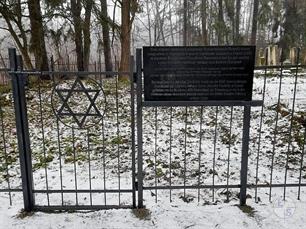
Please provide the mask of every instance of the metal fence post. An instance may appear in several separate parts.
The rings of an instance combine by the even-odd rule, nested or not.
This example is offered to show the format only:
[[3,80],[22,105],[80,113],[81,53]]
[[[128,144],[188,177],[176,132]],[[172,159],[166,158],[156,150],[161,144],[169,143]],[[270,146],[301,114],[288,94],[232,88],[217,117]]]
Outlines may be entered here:
[[136,188],[137,190],[135,179],[136,181],[136,177],[135,166],[136,168],[135,161],[135,151],[136,153],[135,146],[135,97],[134,74],[134,56],[131,56],[130,59],[130,72],[131,100],[131,136],[132,156],[132,192],[133,190],[132,198],[133,208],[136,208]]
[[245,105],[244,107],[243,126],[243,130],[242,149],[241,168],[240,179],[241,180],[240,185],[241,185],[240,190],[240,204],[241,206],[246,204],[247,181],[248,173],[248,163],[249,143],[250,124],[251,114],[251,106],[249,105]]
[[17,70],[21,70],[22,66],[18,66],[18,62],[21,62],[21,57],[17,57],[16,53],[16,49],[9,49],[10,69],[11,73],[14,103],[16,122],[17,135],[18,143],[18,148],[20,160],[21,175],[22,179],[22,184],[24,204],[24,211],[32,211],[34,207],[33,182],[32,169],[32,165],[29,134],[26,103],[25,94],[25,90],[23,78],[21,74],[18,74]]
[[143,208],[143,157],[142,153],[143,149],[143,145],[142,126],[142,50],[137,48],[136,53],[136,61],[137,89],[137,144],[138,150],[137,157],[137,161],[138,169],[137,167],[138,187],[138,208]]

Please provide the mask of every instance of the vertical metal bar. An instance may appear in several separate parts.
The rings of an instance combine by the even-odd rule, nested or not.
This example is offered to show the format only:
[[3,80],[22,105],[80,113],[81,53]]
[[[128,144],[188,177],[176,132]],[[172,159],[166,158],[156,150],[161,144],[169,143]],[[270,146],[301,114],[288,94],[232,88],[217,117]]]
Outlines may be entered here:
[[[103,180],[104,198],[104,204],[106,207],[107,203],[106,186],[106,168],[105,151],[105,138],[104,125],[105,123],[103,118],[107,116],[107,112],[108,110],[106,106],[104,117],[103,115],[101,122],[102,141],[102,152],[103,170]],[[99,52],[99,77],[100,85],[103,89],[102,69],[101,64],[101,56]],[[106,105],[107,107],[107,104]]]
[[[262,133],[261,135],[262,130],[263,120],[264,104],[265,100],[266,84],[267,74],[267,66],[265,69],[264,80],[263,93],[262,98],[263,104],[261,108],[261,113],[259,130],[258,145],[257,154],[256,165],[255,190],[255,201],[258,202],[258,197],[257,199],[258,193],[258,184],[259,178],[258,180],[259,166],[259,161],[261,145],[261,139]],[[266,48],[265,59],[265,66],[269,65],[268,64],[268,51]]]
[[56,117],[57,133],[58,150],[59,154],[59,164],[60,180],[61,196],[61,202],[62,206],[64,205],[63,188],[63,184],[62,167],[62,156],[61,145],[59,129],[59,122],[58,117]]
[[137,48],[136,53],[136,59],[137,89],[137,134],[138,158],[137,156],[138,171],[137,176],[138,174],[138,208],[143,208],[143,157],[142,153],[143,149],[142,122],[142,50]]
[[103,180],[104,186],[103,184],[104,190],[104,201],[106,207],[107,204],[107,200],[106,196],[107,198],[106,191],[106,166],[105,149],[105,135],[104,126],[105,122],[104,121],[104,117],[102,117],[102,147],[103,153],[102,151],[103,163]]
[[187,145],[187,123],[188,119],[187,121],[188,115],[188,108],[186,105],[185,110],[185,125],[184,142],[184,156],[183,154],[184,158],[184,177],[183,175],[184,181],[183,181],[184,183],[184,198],[186,198],[186,161]]
[[232,133],[232,128],[233,112],[233,105],[231,108],[230,123],[229,136],[230,134],[229,141],[228,155],[227,162],[228,162],[227,167],[227,202],[229,202],[229,182],[230,172],[229,174],[230,166],[230,157],[231,149],[232,141],[231,143]]
[[172,191],[171,187],[172,183],[172,127],[173,115],[172,117],[173,111],[173,107],[170,107],[170,134],[169,132],[170,136],[170,140],[169,145],[170,143],[169,150],[170,156],[169,171],[170,175],[169,179],[170,191],[169,189],[170,193],[170,202],[172,202]]
[[155,107],[154,110],[155,118],[154,116],[155,122],[155,130],[154,137],[155,141],[154,150],[154,162],[155,178],[155,201],[157,204],[157,107]]
[[285,201],[286,194],[286,190],[287,180],[288,169],[289,155],[292,142],[292,135],[293,121],[295,109],[296,96],[297,90],[297,86],[299,63],[300,54],[300,50],[298,47],[297,51],[296,66],[295,79],[294,86],[292,107],[290,123],[289,131],[288,133],[289,137],[287,150],[286,161],[285,169],[284,188],[283,197]]
[[76,205],[78,205],[78,194],[77,189],[78,191],[77,179],[77,175],[76,160],[76,152],[75,141],[75,137],[74,128],[72,128],[72,139],[73,149],[73,153],[74,169],[74,177],[75,183],[76,199]]
[[241,172],[240,177],[241,181],[240,182],[241,187],[240,188],[240,205],[242,206],[246,204],[247,181],[248,173],[248,162],[249,142],[250,127],[251,111],[251,107],[250,105],[246,105],[245,107],[244,105],[243,125],[243,130],[242,149],[241,168]]
[[14,73],[11,73],[12,84],[14,103],[16,122],[18,145],[20,160],[21,173],[23,190],[24,208],[25,211],[32,211],[35,203],[33,191],[33,184],[32,163],[30,145],[29,131],[28,126],[27,111],[25,93],[24,85],[21,79],[22,75],[16,74],[17,67],[17,58],[15,49],[9,49],[10,69]]
[[283,67],[283,62],[281,60],[280,78],[279,87],[278,96],[278,100],[276,110],[276,118],[274,130],[274,136],[272,144],[272,155],[271,164],[270,181],[269,197],[269,201],[271,201],[272,187],[273,177],[274,159],[275,155],[276,141],[277,130],[279,117],[278,107],[280,106],[280,102],[282,86]]
[[118,188],[119,190],[118,195],[119,207],[121,203],[120,197],[121,199],[121,191],[120,172],[120,143],[119,120],[119,105],[118,84],[118,77],[120,76],[117,76],[116,79],[116,113],[116,125],[117,131],[116,129],[117,139],[117,151],[118,163],[117,162],[118,169]]
[[214,199],[215,195],[215,168],[216,152],[216,148],[217,134],[218,118],[219,108],[217,105],[216,109],[216,113],[215,120],[216,118],[215,125],[214,141],[213,158],[213,162],[212,183],[213,184],[212,191],[212,200],[214,203],[215,197]]
[[47,194],[46,192],[47,198],[47,203],[49,207],[50,205],[50,201],[49,194],[48,189],[49,191],[48,176],[47,165],[46,152],[45,141],[44,128],[43,113],[42,106],[41,89],[41,78],[42,74],[40,74],[38,88],[39,105],[40,119],[41,129],[42,137],[43,155],[45,163],[44,164],[45,175],[45,179]]
[[[56,121],[57,137],[57,141],[59,156],[59,165],[60,181],[61,199],[61,204],[63,207],[64,203],[63,188],[63,184],[62,167],[62,158],[61,143],[60,139],[59,122],[59,118],[56,114]],[[53,83],[53,87],[56,87],[56,85],[54,73],[54,64],[52,64],[51,67],[51,76]]]
[[199,185],[198,192],[198,202],[200,202],[200,193],[201,177],[201,159],[202,143],[202,139],[203,135],[202,131],[203,115],[203,108],[201,105],[200,112],[200,130],[199,135],[200,133],[199,143],[199,147],[198,164],[198,187]]
[[132,150],[131,148],[132,154],[132,200],[133,208],[136,208],[136,187],[135,180],[136,176],[135,169],[135,126],[135,97],[134,92],[135,94],[134,77],[134,56],[131,56],[130,61],[130,70],[131,96],[131,144]]
[[90,197],[90,203],[91,207],[93,205],[92,198],[92,186],[91,171],[91,156],[90,135],[89,130],[87,130],[87,144],[88,154],[88,158],[89,174],[89,181]]

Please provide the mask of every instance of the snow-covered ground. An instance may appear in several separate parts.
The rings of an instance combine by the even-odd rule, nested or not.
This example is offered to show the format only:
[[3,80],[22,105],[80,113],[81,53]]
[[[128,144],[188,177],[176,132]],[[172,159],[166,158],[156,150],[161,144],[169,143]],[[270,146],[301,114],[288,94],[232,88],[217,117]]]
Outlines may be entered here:
[[[187,119],[185,119],[185,108],[172,108],[172,139],[170,154],[170,108],[160,108],[155,112],[154,108],[144,108],[144,185],[153,189],[144,192],[144,203],[150,212],[145,219],[138,219],[132,210],[110,210],[106,211],[51,214],[39,213],[23,218],[23,214],[18,213],[22,207],[21,193],[11,193],[13,205],[9,205],[9,193],[0,193],[0,228],[162,228],[306,228],[306,187],[301,187],[301,200],[297,200],[298,187],[286,188],[287,202],[282,201],[284,188],[272,188],[270,203],[269,198],[269,188],[258,188],[259,203],[255,203],[255,189],[248,189],[248,207],[240,210],[238,197],[239,189],[212,189],[176,190],[171,191],[171,203],[169,190],[155,190],[154,186],[162,186],[171,185],[191,185],[231,184],[235,185],[240,183],[240,172],[242,125],[243,108],[233,107],[232,131],[230,133],[230,123],[231,107],[219,108],[216,122],[216,107],[208,107],[203,110],[203,122],[200,126],[200,107],[187,109]],[[114,89],[117,84],[113,79],[103,85],[104,93],[107,97],[106,110],[102,125],[96,125],[88,130],[74,130],[56,121],[51,103],[52,93],[50,85],[31,88],[27,93],[28,111],[33,163],[34,189],[60,189],[62,183],[63,189],[104,189],[130,189],[132,185],[131,172],[130,115],[130,101],[129,88],[124,84],[119,86],[118,95]],[[291,138],[288,133],[291,123],[294,83],[295,77],[289,74],[282,77],[282,83],[280,105],[277,107],[280,77],[276,76],[267,78],[260,146],[258,146],[261,108],[252,108],[248,184],[262,184],[284,184],[287,158],[287,183],[298,184],[301,170],[302,183],[306,183],[306,161],[301,166],[302,151],[304,140],[304,129],[300,121],[306,116],[306,77],[300,74],[297,82],[295,106]],[[3,114],[5,143],[1,135],[0,168],[0,189],[8,187],[8,177],[12,188],[21,188],[15,125],[10,93],[2,93],[1,98],[1,107]],[[78,194],[78,204],[118,204],[131,205],[131,194],[86,194]],[[76,201],[76,194],[36,194],[36,204],[41,205],[57,205],[74,205]],[[262,99],[264,77],[255,77],[253,99]],[[77,111],[87,109],[77,104],[86,104],[86,97],[77,97],[72,103]],[[104,107],[104,102],[99,100],[95,102]],[[274,166],[272,175],[270,168],[273,160]],[[41,93],[42,111],[40,104],[39,90]],[[5,160],[9,163],[8,170],[5,165]],[[279,118],[276,126],[276,114]],[[65,120],[68,124],[74,120]],[[216,135],[216,147],[213,146]],[[288,145],[290,138],[293,143]],[[200,148],[200,133],[202,135]]]
[[110,210],[91,212],[63,213],[49,213],[36,212],[27,217],[19,212],[22,205],[15,205],[10,207],[5,204],[6,201],[2,195],[0,201],[0,228],[7,229],[11,228],[34,229],[40,229],[44,228],[49,229],[96,229],[105,228],[109,229],[150,228],[155,228],[174,229],[178,228],[219,229],[255,229],[259,228],[266,229],[306,229],[306,220],[305,216],[306,210],[306,201],[288,201],[284,205],[280,202],[255,204],[252,200],[247,208],[241,209],[233,203],[212,205],[196,205],[198,204],[180,202],[171,204],[166,201],[162,201],[156,204],[151,202],[146,205],[149,212],[134,212],[130,209]]

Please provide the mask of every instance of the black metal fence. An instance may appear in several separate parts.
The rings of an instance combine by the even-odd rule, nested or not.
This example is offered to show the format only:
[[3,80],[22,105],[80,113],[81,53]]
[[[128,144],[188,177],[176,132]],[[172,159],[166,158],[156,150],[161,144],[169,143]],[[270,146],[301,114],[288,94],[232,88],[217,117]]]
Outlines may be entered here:
[[[262,105],[259,101],[248,105],[240,103],[221,106],[214,104],[183,104],[166,107],[147,106],[142,100],[142,91],[138,85],[137,116],[138,144],[135,146],[136,91],[135,84],[119,80],[121,75],[133,76],[133,71],[126,73],[94,71],[90,72],[73,72],[65,71],[37,72],[21,71],[17,65],[11,65],[13,92],[9,87],[1,90],[0,106],[1,112],[0,185],[0,196],[8,199],[9,204],[23,200],[27,209],[47,210],[94,209],[128,207],[142,207],[144,201],[171,201],[178,200],[188,202],[215,203],[252,198],[257,202],[266,202],[281,198],[293,198],[302,199],[305,195],[306,180],[305,149],[306,127],[305,123],[306,111],[306,74],[303,66],[299,65],[299,54],[295,65],[264,66],[256,67],[253,90],[253,99],[263,101],[263,106],[251,107],[251,105]],[[250,117],[250,133],[242,135],[246,122],[246,116]],[[141,59],[139,54],[137,68],[139,86],[142,73]],[[22,79],[28,75],[30,80],[28,88],[24,88]],[[248,153],[241,155],[247,141]],[[42,75],[49,75],[51,80],[42,80]],[[135,160],[135,148],[139,152]],[[138,205],[136,205],[136,193],[138,193]],[[96,111],[103,110],[103,115]]]
[[[118,81],[121,76],[128,78],[132,76],[132,72],[58,72],[35,72],[23,71],[18,63],[15,50],[10,50],[11,65],[10,69],[13,97],[10,90],[7,94],[11,99],[5,104],[6,110],[1,113],[2,128],[3,157],[4,161],[3,165],[6,170],[3,174],[4,178],[0,188],[2,193],[8,193],[10,198],[13,191],[22,191],[25,209],[34,210],[97,209],[135,207],[135,159],[133,123],[134,95],[126,81]],[[8,162],[9,155],[8,149],[12,152],[21,153],[14,156],[21,161]],[[16,179],[20,175],[22,182],[16,183],[17,190],[12,187],[12,180]],[[17,129],[14,134],[10,133],[12,127],[7,127],[6,122],[13,126],[16,122]],[[29,84],[26,90],[23,78],[29,78]],[[13,177],[9,170],[16,168],[17,173]],[[13,146],[9,145],[12,140],[18,139]],[[51,80],[41,80],[49,76]],[[133,61],[130,67],[133,71]]]
[[[140,106],[144,119],[139,121],[138,134],[144,138],[139,140],[138,145],[143,141],[143,147],[139,153],[141,157],[138,161],[144,169],[143,176],[139,178],[144,181],[143,190],[149,190],[156,202],[160,200],[178,198],[188,202],[197,200],[198,202],[211,203],[236,199],[244,204],[247,198],[254,198],[256,202],[263,201],[273,201],[286,198],[289,192],[289,198],[300,198],[305,192],[306,167],[304,162],[305,148],[305,120],[306,96],[305,92],[306,80],[303,66],[299,65],[299,51],[295,65],[265,66],[256,68],[254,80],[253,97],[255,103],[222,102],[165,102],[163,107],[158,103],[143,102]],[[250,133],[246,132],[248,128],[248,116],[251,116]],[[259,106],[259,100],[263,101],[263,106]],[[141,100],[140,91],[138,99]],[[142,85],[140,80],[137,85]],[[142,201],[138,204],[142,207]]]

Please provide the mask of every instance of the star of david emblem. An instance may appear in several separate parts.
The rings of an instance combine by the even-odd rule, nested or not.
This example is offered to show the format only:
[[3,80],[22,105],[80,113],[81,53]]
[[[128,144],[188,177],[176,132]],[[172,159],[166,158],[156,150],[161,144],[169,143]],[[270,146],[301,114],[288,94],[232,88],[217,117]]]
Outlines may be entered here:
[[[58,96],[60,105],[59,104],[59,109],[56,109],[56,112],[59,118],[63,118],[70,117],[73,121],[80,129],[85,128],[85,123],[88,118],[99,118],[103,117],[99,109],[96,104],[96,101],[102,90],[102,88],[89,88],[85,86],[80,77],[77,77],[70,88],[57,88],[56,86],[54,90]],[[77,100],[80,98],[79,94],[82,94],[85,100],[86,104],[84,103],[84,99],[79,105]],[[71,102],[78,108],[77,110],[72,107]],[[84,109],[85,104],[85,110],[79,109],[82,105]]]

